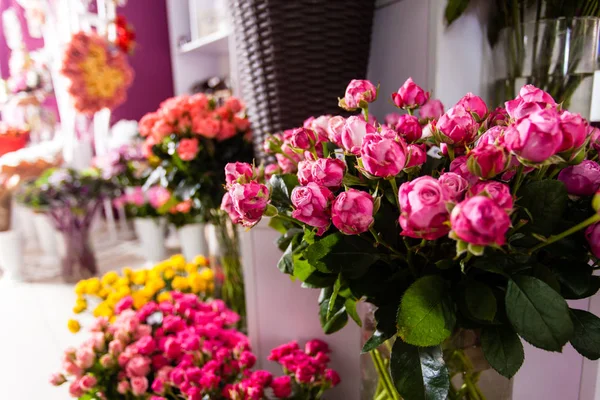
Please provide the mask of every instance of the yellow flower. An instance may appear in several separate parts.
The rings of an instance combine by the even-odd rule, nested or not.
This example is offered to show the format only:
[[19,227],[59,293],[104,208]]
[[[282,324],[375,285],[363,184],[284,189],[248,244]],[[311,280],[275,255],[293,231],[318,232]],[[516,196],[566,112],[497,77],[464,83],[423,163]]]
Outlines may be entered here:
[[115,287],[119,288],[122,287],[129,287],[130,282],[131,281],[127,278],[122,277],[117,280],[115,284]]
[[191,290],[193,293],[197,293],[204,292],[206,289],[207,284],[205,280],[198,274],[194,273],[189,275],[188,279]]
[[166,286],[165,281],[160,278],[156,278],[154,279],[148,280],[147,284],[146,282],[146,287],[153,289],[154,293],[162,289]]
[[116,282],[119,278],[118,272],[114,271],[109,271],[102,277],[101,281],[103,285],[111,285]]
[[172,267],[170,267],[170,266],[166,268],[163,273],[164,279],[171,280],[175,276],[175,272]]
[[189,288],[189,283],[187,279],[187,278],[180,276],[175,276],[171,284],[172,288],[175,290],[184,291]]
[[171,292],[162,292],[158,294],[157,299],[158,302],[171,301],[172,297],[170,293]]
[[106,299],[106,303],[112,306],[113,307],[120,301],[122,297],[119,292],[112,292],[114,293],[110,293]]
[[145,270],[138,270],[140,271],[135,271],[132,278],[133,283],[137,285],[143,285],[146,283],[147,277],[147,271]]
[[101,283],[99,279],[99,278],[94,277],[96,278],[91,278],[87,280],[86,286],[88,295],[89,294],[96,294],[100,291],[101,287]]
[[196,264],[192,263],[187,263],[185,267],[186,272],[189,274],[191,274],[197,272],[198,268],[198,267]]
[[110,293],[109,289],[103,288],[98,291],[97,296],[103,299],[106,299]]
[[155,155],[152,155],[148,157],[148,161],[151,167],[155,167],[159,165],[161,161],[159,157]]
[[210,268],[203,268],[203,269],[199,271],[199,274],[204,280],[209,281],[213,281],[214,279],[214,271]]
[[70,318],[67,325],[70,332],[75,333],[79,332],[79,331],[81,328],[80,324],[77,320],[71,319]]
[[206,258],[202,255],[199,255],[194,258],[193,263],[197,265],[198,266],[207,266],[208,264],[208,262]]
[[172,267],[177,271],[182,271],[185,269],[186,261],[183,255],[181,254],[176,254],[178,255],[173,255],[169,260],[171,264]]
[[133,273],[133,269],[129,267],[124,267],[122,270],[123,274],[126,278],[130,278],[131,277]]
[[95,308],[93,313],[95,317],[104,317],[109,318],[114,315],[114,312],[112,308],[108,303],[104,302],[102,302]]
[[131,294],[131,290],[129,286],[122,286],[118,288],[117,293],[118,293],[120,298],[122,298]]
[[87,308],[87,304],[88,303],[84,302],[77,301],[74,307],[73,308],[73,312],[77,314],[78,314],[86,310]]
[[144,295],[141,291],[137,291],[132,294],[133,304],[133,305],[135,309],[139,309],[145,305],[149,300],[149,298]]
[[80,296],[86,293],[87,289],[86,282],[85,280],[81,280],[75,285],[74,290],[75,293]]

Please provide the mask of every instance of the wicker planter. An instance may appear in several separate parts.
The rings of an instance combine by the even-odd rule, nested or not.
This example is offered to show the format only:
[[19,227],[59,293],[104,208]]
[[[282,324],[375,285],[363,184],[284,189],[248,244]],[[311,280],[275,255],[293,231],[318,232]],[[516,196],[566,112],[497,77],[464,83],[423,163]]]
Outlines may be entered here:
[[247,105],[253,129],[256,154],[260,159],[264,156],[262,145],[265,135],[298,126],[309,116],[327,114],[340,114],[340,109],[336,107],[338,97],[342,96],[349,81],[355,78],[366,78],[374,5],[374,0],[229,0],[233,16],[236,50],[236,58],[242,95]]

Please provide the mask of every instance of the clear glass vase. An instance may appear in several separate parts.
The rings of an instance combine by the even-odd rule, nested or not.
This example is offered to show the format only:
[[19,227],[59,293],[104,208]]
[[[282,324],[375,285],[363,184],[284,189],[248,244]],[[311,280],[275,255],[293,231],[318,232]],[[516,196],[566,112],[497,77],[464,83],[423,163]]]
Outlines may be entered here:
[[600,18],[583,17],[570,19],[563,18],[535,21],[504,29],[500,34],[500,38],[494,49],[494,67],[496,103],[500,104],[504,101],[515,97],[522,86],[526,84],[532,84],[550,93],[554,99],[572,112],[580,113],[583,117],[588,118],[590,111],[594,71],[600,68],[599,42],[600,38]]
[[62,269],[61,274],[64,280],[68,282],[75,282],[98,274],[97,264],[94,252],[90,242],[89,227],[78,229],[75,225],[70,229],[61,231],[62,235],[62,245],[60,251]]

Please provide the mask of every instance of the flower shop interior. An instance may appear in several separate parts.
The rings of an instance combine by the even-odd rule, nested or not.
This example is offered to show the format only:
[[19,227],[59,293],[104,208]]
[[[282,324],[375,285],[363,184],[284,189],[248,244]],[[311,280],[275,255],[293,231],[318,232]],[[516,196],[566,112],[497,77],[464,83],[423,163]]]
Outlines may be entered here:
[[593,0],[0,0],[0,393],[0,399],[21,400],[274,400],[589,400],[600,399],[600,274],[600,76],[600,2]]

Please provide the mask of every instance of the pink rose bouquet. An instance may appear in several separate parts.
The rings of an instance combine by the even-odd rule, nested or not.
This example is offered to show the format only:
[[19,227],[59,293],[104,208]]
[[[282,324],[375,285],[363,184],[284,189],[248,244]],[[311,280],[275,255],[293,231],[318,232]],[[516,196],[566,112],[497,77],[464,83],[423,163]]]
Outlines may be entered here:
[[[477,394],[477,373],[465,362],[467,355],[456,346],[464,332],[474,330],[489,366],[510,379],[524,362],[521,338],[535,346],[550,351],[561,351],[568,342],[581,354],[592,359],[600,358],[600,345],[591,339],[600,333],[600,320],[591,313],[570,309],[565,299],[587,298],[600,289],[600,280],[593,273],[600,261],[600,214],[598,136],[584,119],[561,108],[549,94],[528,84],[503,108],[491,110],[481,98],[469,93],[444,113],[440,103],[431,104],[430,95],[409,78],[391,98],[405,114],[388,116],[385,124],[378,124],[369,111],[371,84],[352,82],[347,89],[345,102],[361,109],[355,116],[328,116],[326,135],[305,124],[301,132],[292,129],[270,139],[266,146],[277,158],[279,172],[266,180],[259,172],[229,185],[223,207],[237,223],[252,226],[263,216],[271,217],[270,224],[284,235],[278,243],[284,252],[277,267],[301,281],[305,287],[322,289],[319,299],[320,320],[326,334],[342,329],[350,318],[361,324],[355,305],[363,300],[374,305],[376,331],[362,350],[371,352],[381,378],[380,389],[390,398],[458,398],[467,389]],[[385,342],[391,349],[390,376],[378,350]],[[453,388],[449,378],[458,372],[465,377],[465,389]],[[288,390],[290,380],[280,379],[281,391]],[[245,202],[230,201],[241,194]],[[294,377],[302,382],[302,372]]]

